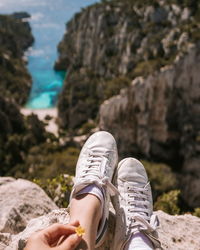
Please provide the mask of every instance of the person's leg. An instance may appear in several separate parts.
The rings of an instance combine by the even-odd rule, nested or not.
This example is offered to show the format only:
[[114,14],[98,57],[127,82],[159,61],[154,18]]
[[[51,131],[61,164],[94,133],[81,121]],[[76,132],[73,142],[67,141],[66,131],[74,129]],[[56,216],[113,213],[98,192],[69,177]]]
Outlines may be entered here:
[[70,207],[70,221],[79,220],[81,226],[85,229],[85,233],[82,244],[76,249],[87,249],[91,250],[101,245],[104,238],[107,226],[107,222],[109,213],[110,189],[116,189],[111,183],[114,170],[118,159],[116,143],[112,135],[107,132],[101,131],[94,134],[87,140],[82,149],[77,164],[74,186],[71,194]]
[[98,227],[101,217],[101,205],[100,201],[97,197],[92,194],[82,194],[77,197],[72,199],[70,205],[70,220],[71,222],[77,220],[79,221],[81,226],[85,229],[85,234],[81,243],[78,248],[79,249],[87,249],[91,250],[94,249],[96,238],[97,231]]
[[116,173],[114,177],[114,185],[118,188],[120,195],[113,198],[113,205],[116,211],[116,226],[113,250],[151,250],[161,245],[157,237],[156,232],[156,228],[158,225],[158,221],[157,217],[153,213],[153,205],[152,198],[151,189],[145,169],[141,162],[133,158],[126,158],[119,163]]

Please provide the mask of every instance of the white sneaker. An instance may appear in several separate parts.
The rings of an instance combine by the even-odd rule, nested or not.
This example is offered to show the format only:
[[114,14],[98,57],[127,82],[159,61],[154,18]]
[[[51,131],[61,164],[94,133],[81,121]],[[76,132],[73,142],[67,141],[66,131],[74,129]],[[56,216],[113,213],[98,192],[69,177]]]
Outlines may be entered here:
[[113,184],[118,188],[120,195],[112,198],[113,204],[116,211],[116,225],[114,241],[113,250],[120,250],[124,249],[126,245],[129,241],[132,235],[137,232],[141,232],[145,234],[151,241],[155,248],[160,247],[160,243],[157,238],[156,229],[159,223],[158,218],[154,215],[152,215],[153,210],[153,206],[151,189],[146,172],[143,165],[137,160],[133,158],[126,158],[119,163],[116,172],[114,176]]
[[114,138],[110,133],[103,131],[99,131],[90,136],[84,145],[80,153],[78,161],[76,167],[76,172],[74,184],[71,195],[71,198],[76,196],[77,193],[85,187],[91,184],[94,184],[99,187],[102,191],[104,198],[104,202],[103,213],[101,221],[98,230],[97,235],[96,246],[94,247],[98,247],[103,243],[105,234],[107,229],[109,210],[110,195],[114,195],[117,191],[115,187],[111,182],[114,170],[116,166],[118,159],[117,147],[116,142]]

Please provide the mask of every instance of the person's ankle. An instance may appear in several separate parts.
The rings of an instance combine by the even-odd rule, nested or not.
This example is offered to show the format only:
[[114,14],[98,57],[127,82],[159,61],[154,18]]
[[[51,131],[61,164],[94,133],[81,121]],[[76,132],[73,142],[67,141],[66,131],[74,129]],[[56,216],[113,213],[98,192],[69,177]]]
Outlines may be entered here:
[[[102,218],[103,209],[105,200],[104,199],[104,193],[103,189],[99,188],[96,184],[91,184],[85,187],[77,193],[75,197],[78,197],[79,195],[86,194],[90,194],[95,196],[99,199],[100,203],[101,216]],[[81,196],[82,199],[85,196]]]
[[[81,214],[81,216],[83,219],[85,214],[87,218],[89,213],[91,219],[96,222],[99,223],[100,220],[102,216],[101,208],[102,206],[100,201],[95,195],[91,194],[81,194],[71,200],[70,204],[70,208],[73,208],[73,213],[71,219],[70,217],[70,221],[73,221],[74,213],[77,217],[76,211],[79,212],[80,210]],[[79,206],[80,204],[80,208]]]

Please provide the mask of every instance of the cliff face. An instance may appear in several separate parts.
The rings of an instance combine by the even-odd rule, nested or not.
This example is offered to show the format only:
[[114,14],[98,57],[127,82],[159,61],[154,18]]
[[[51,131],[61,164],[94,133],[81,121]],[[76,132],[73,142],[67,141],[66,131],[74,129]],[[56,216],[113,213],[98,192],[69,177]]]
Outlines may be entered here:
[[[99,105],[102,101],[115,94],[118,94],[119,89],[131,82],[134,77],[141,75],[148,75],[161,67],[172,63],[177,54],[186,50],[187,46],[190,42],[196,42],[199,38],[197,14],[198,10],[198,3],[193,2],[189,4],[178,1],[142,1],[105,1],[90,7],[75,16],[67,25],[66,33],[58,48],[60,56],[54,68],[68,70],[68,76],[66,79],[63,90],[59,100],[59,109],[60,123],[62,127],[73,129],[80,126],[90,118],[95,118],[97,114]],[[128,78],[122,81],[117,81],[121,76]]]
[[183,190],[183,194],[191,206],[195,207],[200,206],[200,197],[199,193],[200,179],[200,159],[199,155],[200,151],[200,80],[199,76],[200,68],[200,44],[195,47],[190,48],[187,55],[177,58],[176,62],[171,66],[167,66],[163,68],[158,72],[151,75],[146,78],[139,77],[134,80],[129,88],[123,89],[119,95],[113,97],[102,104],[100,110],[100,128],[112,132],[118,142],[119,151],[125,156],[131,153],[134,155],[141,155],[146,157],[150,157],[155,160],[169,163],[177,170],[182,171],[181,180]]
[[33,38],[31,32],[30,25],[23,19],[29,17],[29,15],[25,13],[16,13],[12,15],[0,15],[0,94],[5,97],[15,100],[19,105],[25,104],[30,91],[31,83],[31,77],[27,71],[25,63],[22,57],[23,57],[24,50],[28,48],[33,42]]
[[[194,17],[191,10],[183,6],[179,5],[154,1],[147,1],[139,6],[136,1],[109,1],[106,3],[97,4],[86,9],[80,13],[75,15],[74,17],[67,25],[66,33],[58,48],[60,55],[59,59],[55,66],[57,69],[69,69],[73,66],[77,69],[88,69],[98,76],[105,78],[112,77],[121,74],[125,74],[133,72],[137,63],[146,60],[161,59],[170,60],[183,45],[189,40],[188,35],[195,39],[195,25],[192,27],[192,21]],[[180,24],[184,25],[185,22],[191,23],[191,31],[187,26],[189,34],[187,32],[183,34],[184,29]]]

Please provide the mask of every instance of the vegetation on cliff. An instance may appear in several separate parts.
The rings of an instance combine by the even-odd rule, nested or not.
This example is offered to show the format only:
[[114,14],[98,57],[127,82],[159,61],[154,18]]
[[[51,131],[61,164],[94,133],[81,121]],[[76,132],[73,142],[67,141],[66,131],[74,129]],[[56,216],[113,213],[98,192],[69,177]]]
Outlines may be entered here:
[[44,125],[38,120],[36,116],[33,115],[26,118],[22,116],[15,102],[13,102],[2,97],[0,97],[0,128],[1,132],[0,139],[0,166],[1,164],[0,173],[1,176],[7,174],[7,175],[11,174],[14,167],[19,164],[23,162],[26,157],[29,150],[33,145],[37,145],[45,141],[46,138],[45,133]]
[[24,50],[28,48],[33,42],[33,38],[30,27],[28,23],[24,18],[30,17],[25,13],[16,13],[12,15],[0,15],[0,91],[1,95],[10,99],[14,100],[17,104],[21,105],[26,103],[30,91],[31,85],[31,77],[27,71],[25,62],[23,59]]

